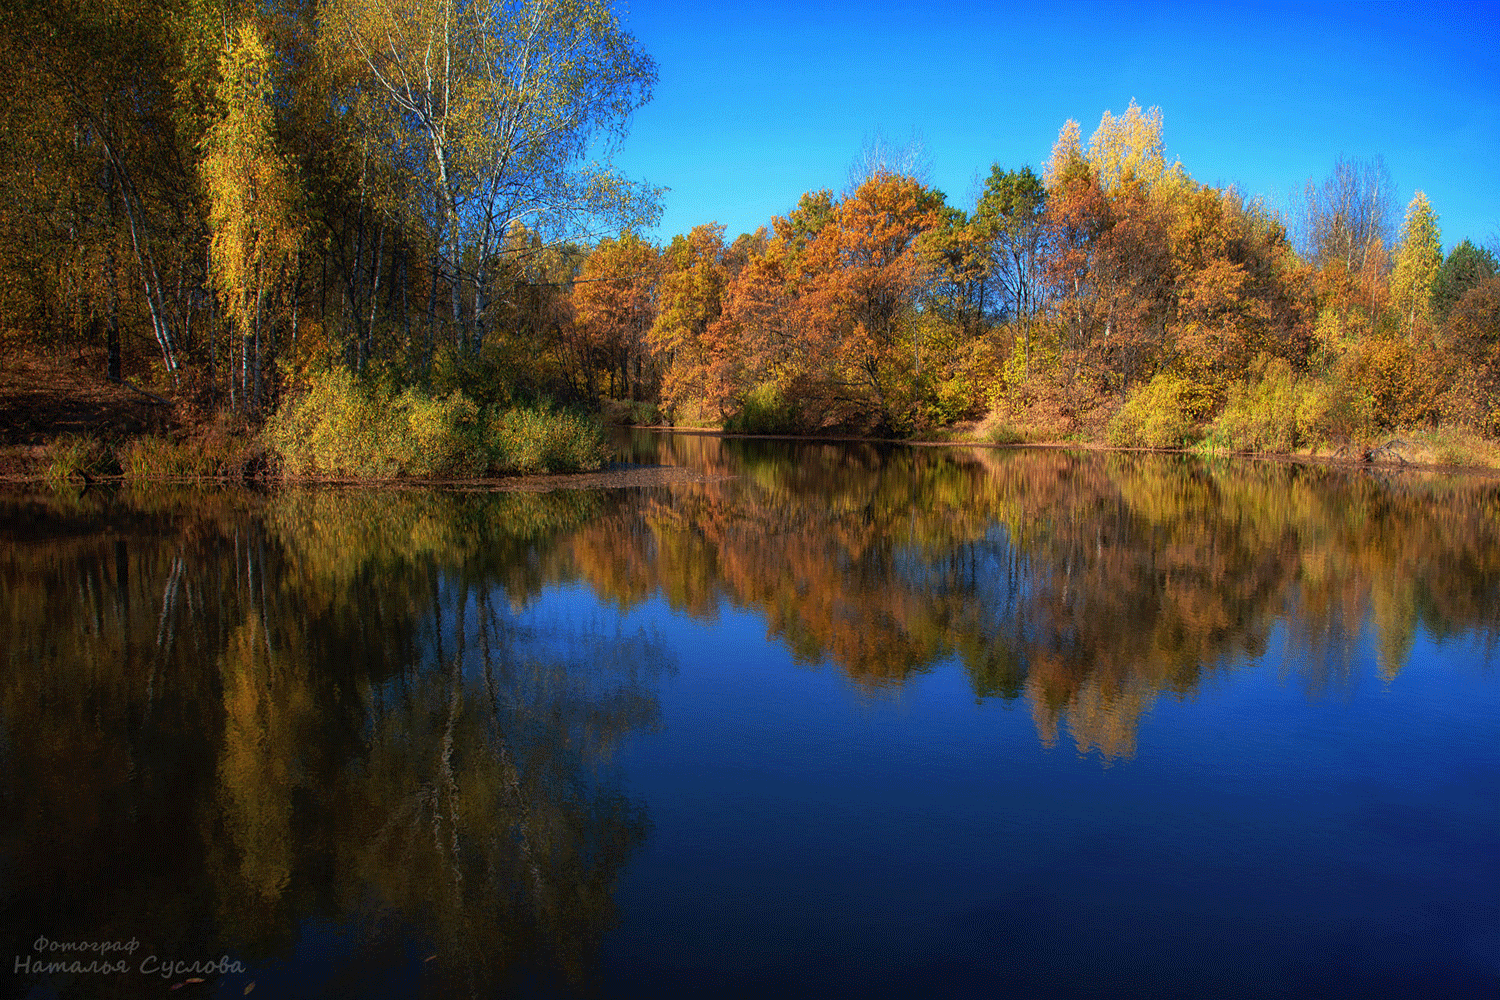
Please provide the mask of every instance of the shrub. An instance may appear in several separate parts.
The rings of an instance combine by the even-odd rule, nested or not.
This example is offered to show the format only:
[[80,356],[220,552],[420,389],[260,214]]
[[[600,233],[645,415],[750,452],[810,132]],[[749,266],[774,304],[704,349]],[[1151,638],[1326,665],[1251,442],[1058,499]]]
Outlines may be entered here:
[[1433,349],[1416,347],[1402,339],[1390,336],[1373,336],[1356,344],[1342,357],[1338,372],[1339,380],[1348,387],[1357,433],[1366,435],[1399,428],[1435,423],[1440,415],[1439,403],[1452,377]]
[[311,376],[302,394],[282,405],[267,422],[262,436],[269,450],[279,458],[284,473],[295,476],[318,475],[384,478],[394,476],[400,470],[389,449],[398,431],[393,418],[394,394],[387,389],[360,383],[346,369],[334,368]]
[[492,464],[486,445],[478,407],[465,396],[456,390],[443,397],[434,398],[415,388],[407,388],[395,401],[397,411],[394,430],[397,436],[390,446],[400,474],[421,477],[471,477],[483,475]]
[[1161,372],[1145,385],[1131,392],[1109,423],[1108,436],[1111,444],[1124,447],[1177,448],[1194,443],[1199,435],[1196,416],[1205,406],[1202,388],[1189,380],[1171,372]]
[[1330,383],[1322,380],[1310,381],[1304,384],[1294,416],[1299,441],[1308,446],[1314,446],[1342,434],[1341,415],[1346,411],[1345,396]]
[[1250,381],[1230,386],[1225,407],[1213,425],[1209,437],[1225,449],[1236,451],[1286,453],[1293,451],[1303,439],[1298,426],[1298,418],[1304,394],[1303,387],[1289,363],[1282,359],[1262,356],[1252,364]]
[[499,411],[490,419],[486,434],[493,469],[498,472],[547,473],[594,470],[602,465],[606,447],[602,426],[598,420],[571,411],[559,411],[543,406]]
[[761,383],[742,396],[739,411],[724,421],[723,429],[727,432],[750,434],[795,434],[802,428],[794,406],[787,401],[778,387],[772,383]]
[[991,410],[974,429],[974,437],[981,442],[999,445],[1023,443],[1027,436],[1011,422],[1000,407]]
[[607,451],[599,420],[543,406],[521,409],[481,408],[458,389],[437,397],[413,386],[398,392],[391,386],[361,382],[345,370],[335,369],[313,376],[300,396],[283,406],[267,423],[263,436],[267,448],[280,460],[284,473],[295,476],[346,476],[364,478],[393,478],[402,476],[466,478],[501,472],[555,472],[599,468]]

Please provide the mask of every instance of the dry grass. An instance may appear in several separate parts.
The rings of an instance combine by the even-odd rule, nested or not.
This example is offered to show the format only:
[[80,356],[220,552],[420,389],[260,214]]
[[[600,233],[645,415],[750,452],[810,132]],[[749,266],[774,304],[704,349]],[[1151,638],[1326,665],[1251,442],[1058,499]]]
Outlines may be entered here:
[[1500,469],[1500,442],[1485,438],[1469,428],[1460,426],[1444,426],[1437,429],[1403,433],[1396,436],[1401,443],[1390,449],[1410,463],[1448,467]]

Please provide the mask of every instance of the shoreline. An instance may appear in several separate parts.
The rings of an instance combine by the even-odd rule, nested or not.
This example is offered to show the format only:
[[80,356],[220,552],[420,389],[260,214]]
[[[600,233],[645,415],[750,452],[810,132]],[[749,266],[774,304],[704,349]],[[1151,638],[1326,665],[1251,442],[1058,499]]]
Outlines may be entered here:
[[[70,475],[60,479],[46,473],[49,445],[13,445],[0,449],[0,485],[115,486],[138,483],[229,486],[233,485],[267,489],[307,486],[416,489],[435,488],[464,488],[483,491],[546,491],[557,489],[658,485],[681,481],[705,481],[705,477],[674,466],[632,466],[613,461],[600,469],[557,473],[529,473],[473,478],[318,476],[285,476],[266,473],[264,466],[241,475],[133,476],[122,474]],[[612,428],[735,440],[756,440],[814,444],[860,444],[931,449],[1040,450],[1191,457],[1205,463],[1254,462],[1388,473],[1412,472],[1434,475],[1500,479],[1500,468],[1482,465],[1456,465],[1408,460],[1392,449],[1395,458],[1370,459],[1368,447],[1362,455],[1250,452],[1204,452],[1189,448],[1168,449],[1118,446],[1084,441],[989,442],[978,440],[905,439],[854,435],[788,435],[735,433],[712,428],[653,425],[612,425]],[[668,475],[647,470],[681,470]]]
[[[1401,471],[1408,470],[1460,475],[1476,474],[1500,479],[1500,467],[1481,465],[1458,465],[1414,461],[1402,458],[1365,461],[1362,457],[1346,457],[1335,454],[1256,452],[1205,452],[1190,448],[1155,448],[1111,445],[1097,442],[1058,440],[995,443],[979,440],[935,440],[892,438],[851,435],[782,435],[735,433],[709,428],[674,427],[661,425],[618,425],[626,428],[659,432],[734,439],[822,443],[852,443],[898,445],[922,448],[980,448],[992,450],[1041,449],[1104,453],[1173,455],[1193,457],[1205,462],[1245,460],[1339,468]],[[1386,446],[1372,447],[1382,451]]]

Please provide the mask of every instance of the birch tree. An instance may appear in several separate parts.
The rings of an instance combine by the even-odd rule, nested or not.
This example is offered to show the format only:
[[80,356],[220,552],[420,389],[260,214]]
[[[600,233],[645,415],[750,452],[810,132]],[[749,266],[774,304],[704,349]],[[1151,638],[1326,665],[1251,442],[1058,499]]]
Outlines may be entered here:
[[1408,207],[1390,278],[1391,301],[1408,333],[1413,333],[1419,320],[1426,321],[1431,318],[1431,293],[1436,276],[1443,262],[1437,216],[1424,193],[1419,190]]
[[647,101],[656,78],[655,64],[621,28],[607,5],[600,0],[325,0],[322,9],[327,57],[354,64],[364,72],[357,95],[398,123],[398,133],[386,137],[392,159],[406,165],[428,209],[429,236],[452,296],[455,320],[460,319],[465,285],[472,294],[473,338],[460,334],[466,347],[479,349],[491,262],[515,222],[553,239],[594,236],[633,227],[656,216],[657,191],[625,181],[607,165],[633,111]]
[[202,171],[209,197],[211,279],[242,339],[242,385],[259,406],[262,347],[262,316],[267,294],[284,273],[299,244],[302,228],[297,212],[297,187],[294,169],[276,146],[272,105],[271,52],[259,30],[249,22],[242,24],[222,55],[217,90],[224,114],[207,131]]
[[1380,257],[1389,241],[1394,213],[1393,186],[1388,170],[1381,156],[1367,161],[1351,160],[1339,157],[1332,174],[1321,183],[1307,182],[1300,220],[1303,257],[1319,268],[1338,262],[1350,273],[1360,273],[1371,260]]

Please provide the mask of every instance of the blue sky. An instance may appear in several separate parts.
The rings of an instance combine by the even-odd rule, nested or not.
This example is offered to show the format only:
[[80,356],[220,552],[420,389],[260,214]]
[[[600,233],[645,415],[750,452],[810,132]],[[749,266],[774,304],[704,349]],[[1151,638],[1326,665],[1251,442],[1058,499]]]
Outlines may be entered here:
[[1009,5],[831,4],[810,12],[793,6],[631,1],[615,9],[658,66],[660,78],[652,102],[638,112],[614,162],[627,175],[667,187],[662,224],[648,235],[660,243],[705,221],[723,222],[730,239],[790,210],[804,191],[844,187],[851,164],[876,131],[899,144],[919,135],[931,166],[929,182],[967,209],[991,163],[1041,168],[1065,119],[1079,120],[1085,144],[1106,108],[1120,114],[1131,100],[1163,109],[1166,150],[1198,181],[1264,197],[1284,209],[1310,178],[1326,178],[1338,157],[1384,157],[1397,190],[1398,218],[1417,189],[1425,191],[1439,215],[1445,249],[1468,237],[1481,245],[1500,236],[1500,2],[1423,6],[1400,4],[1201,6],[1084,3]]

